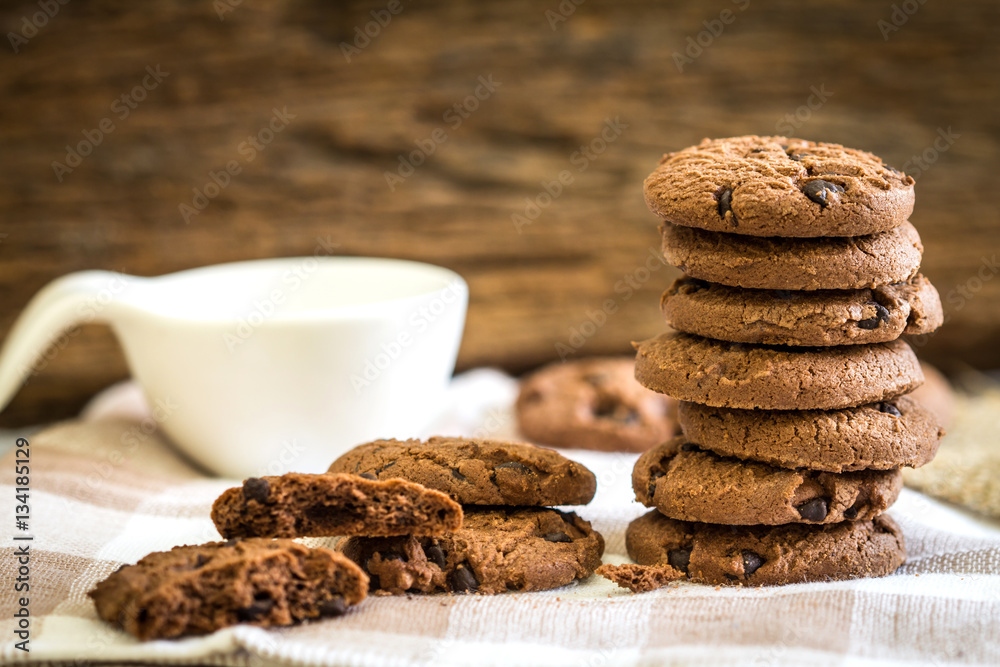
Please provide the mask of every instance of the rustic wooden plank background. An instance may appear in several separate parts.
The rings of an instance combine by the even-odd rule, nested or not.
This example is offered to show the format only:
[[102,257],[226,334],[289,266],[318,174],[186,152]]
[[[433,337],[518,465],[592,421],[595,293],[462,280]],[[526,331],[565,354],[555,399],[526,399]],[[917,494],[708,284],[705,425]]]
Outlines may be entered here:
[[[992,1],[934,2],[673,1],[595,0],[476,2],[165,1],[145,2],[0,2],[4,40],[0,80],[0,336],[34,292],[56,275],[88,267],[152,275],[214,262],[312,252],[317,237],[329,238],[343,254],[413,257],[451,267],[468,278],[472,296],[460,367],[492,363],[517,372],[557,357],[557,342],[572,346],[572,334],[610,298],[617,309],[576,354],[628,351],[628,342],[661,331],[658,297],[674,270],[642,271],[648,253],[657,246],[656,221],[643,206],[640,183],[662,153],[714,136],[782,131],[869,149],[919,177],[915,222],[926,240],[925,270],[945,297],[949,321],[920,351],[947,368],[1000,366],[1000,295],[997,196],[1000,4]],[[91,393],[126,374],[121,354],[106,328],[85,326],[45,363],[0,422],[25,423],[72,414]],[[219,170],[235,159],[242,172],[188,223],[178,209]],[[106,118],[116,127],[59,182],[52,166]],[[384,176],[421,140],[447,137],[424,163],[391,191]],[[511,219],[565,170],[573,181],[519,233]],[[251,162],[239,144],[268,124],[274,108],[295,116]],[[166,75],[130,109],[122,100],[156,66]],[[342,46],[367,27],[376,36],[346,57]],[[604,144],[597,137],[617,119],[620,131]],[[499,82],[473,99],[481,78]],[[674,53],[692,56],[679,72]],[[926,151],[931,165],[911,161]]]

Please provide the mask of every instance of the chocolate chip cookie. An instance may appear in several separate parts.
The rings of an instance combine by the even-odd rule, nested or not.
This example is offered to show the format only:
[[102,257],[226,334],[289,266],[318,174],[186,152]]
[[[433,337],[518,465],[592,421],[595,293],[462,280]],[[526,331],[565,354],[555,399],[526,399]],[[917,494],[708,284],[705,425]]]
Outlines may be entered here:
[[772,237],[754,237],[705,231],[666,223],[661,226],[664,255],[668,262],[691,277],[735,287],[776,290],[859,289],[907,281],[918,272],[923,250],[919,235],[908,221],[887,232],[865,236],[837,238],[795,239]]
[[574,514],[543,508],[468,508],[463,527],[458,531],[438,537],[350,538],[341,543],[340,548],[371,575],[371,590],[393,594],[446,592],[495,594],[507,591],[531,591],[555,588],[589,576],[600,565],[604,546],[603,538],[589,524]]
[[639,502],[673,519],[732,525],[778,525],[790,523],[834,523],[846,520],[868,520],[884,512],[896,499],[902,487],[902,475],[898,469],[882,471],[872,470],[839,473],[821,472],[801,468],[796,470],[776,467],[767,464],[722,457],[679,438],[650,449],[638,459],[632,474],[633,489]]
[[654,510],[633,521],[626,531],[626,546],[629,556],[640,565],[655,566],[669,565],[682,572],[692,581],[711,584],[760,586],[884,576],[892,573],[905,561],[906,553],[901,529],[887,514],[868,521],[852,521],[823,525],[792,524],[780,526],[723,526],[672,520]]
[[841,346],[825,348],[801,348],[752,345],[719,341],[677,332],[669,332],[637,344],[636,377],[647,388],[687,401],[718,407],[773,410],[839,409],[884,401],[910,391],[924,381],[920,366],[911,348],[901,340],[862,346]]
[[796,291],[740,289],[687,277],[677,280],[662,296],[661,307],[667,323],[676,330],[730,342],[801,346],[825,346],[878,343],[894,340],[903,334],[929,334],[943,323],[943,312],[938,292],[925,277],[919,274],[906,282],[880,286],[873,289]]
[[143,640],[207,634],[224,627],[244,623],[265,627],[288,625],[308,619],[337,616],[366,598],[369,582],[367,575],[353,562],[341,554],[326,548],[309,548],[290,540],[250,539],[177,547],[167,552],[152,553],[133,565],[123,566],[89,592],[102,619]]
[[246,479],[241,487],[228,489],[214,502],[211,517],[222,537],[303,537],[364,535],[369,536],[421,535],[438,535],[458,529],[462,522],[462,508],[444,493],[399,479],[380,481],[345,473],[310,474],[290,473],[284,475]]
[[589,503],[596,490],[596,478],[590,470],[552,450],[528,444],[464,438],[434,437],[425,442],[417,440],[379,440],[356,447],[339,458],[331,466],[328,472],[345,472],[374,477],[381,480],[404,479],[444,492],[461,504],[474,505],[516,505],[539,506],[576,505]]
[[646,203],[653,212],[672,223],[713,231],[758,236],[806,237],[845,237],[885,232],[907,220],[914,205],[914,179],[887,166],[875,155],[836,144],[781,137],[744,136],[724,139],[704,140],[701,144],[664,156],[656,170],[644,181]]
[[522,381],[516,407],[520,430],[530,440],[553,446],[608,451],[643,451],[673,435],[676,429],[675,411],[676,403],[672,398],[648,390],[634,379],[634,359],[630,357],[615,358],[593,358],[548,365]]
[[682,428],[688,440],[720,455],[762,462],[785,468],[806,468],[836,473],[869,469],[886,470],[903,466],[918,467],[928,463],[936,453],[944,432],[936,415],[909,394],[879,403],[832,411],[767,411],[718,408],[686,402],[680,404],[679,415]]

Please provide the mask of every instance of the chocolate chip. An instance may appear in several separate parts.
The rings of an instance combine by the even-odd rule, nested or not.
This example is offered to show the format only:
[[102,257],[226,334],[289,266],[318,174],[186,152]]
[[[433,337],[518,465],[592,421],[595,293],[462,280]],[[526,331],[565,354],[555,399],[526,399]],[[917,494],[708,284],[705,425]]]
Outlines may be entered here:
[[768,150],[764,148],[753,148],[748,151],[748,155],[753,154],[765,152]]
[[558,531],[556,532],[552,532],[544,535],[543,539],[549,542],[560,543],[568,543],[572,542],[572,538],[564,532]]
[[459,481],[464,482],[468,479],[460,472],[458,468],[452,467],[451,470],[451,476],[455,479]]
[[680,446],[680,451],[683,452],[701,451],[700,447],[694,443],[686,442]]
[[792,153],[788,154],[789,159],[796,161],[800,161],[802,157],[808,156],[812,156],[812,153],[804,152],[799,152],[797,153]]
[[797,506],[796,507],[802,519],[808,521],[822,521],[828,516],[828,503],[826,499],[817,497],[809,500]]
[[889,414],[896,417],[901,417],[902,415],[900,411],[893,403],[884,402],[879,404],[878,408],[880,412],[884,413]]
[[648,487],[648,496],[651,501],[655,494],[655,488],[657,480],[665,474],[661,471],[651,471],[650,476]]
[[324,601],[319,604],[318,609],[320,616],[327,617],[334,617],[342,615],[347,611],[347,604],[343,598],[339,596],[336,596],[332,598]]
[[398,552],[394,551],[388,551],[381,554],[383,561],[405,561],[406,559],[404,555]]
[[253,500],[262,503],[266,501],[269,493],[269,484],[266,480],[259,478],[251,477],[244,481],[243,486],[243,495],[246,500]]
[[859,515],[861,510],[864,506],[864,500],[859,498],[855,503],[844,512],[844,517],[849,520],[855,520]]
[[887,322],[891,317],[890,311],[880,304],[873,302],[870,305],[874,307],[876,313],[874,317],[858,321],[857,323],[858,327],[867,330],[872,330],[878,328],[882,322]]
[[194,567],[197,569],[202,567],[208,562],[209,558],[203,554],[198,554],[195,562]]
[[832,203],[836,203],[839,199],[839,194],[844,193],[844,188],[837,184],[820,179],[815,179],[806,183],[802,189],[803,193],[813,201],[825,207]]
[[459,565],[452,574],[452,588],[457,592],[476,591],[478,588],[478,583],[472,571],[464,565]]
[[686,294],[692,294],[707,288],[710,286],[708,282],[695,278],[685,277],[680,284],[678,288],[678,292]]
[[744,576],[750,576],[755,572],[765,563],[765,559],[755,552],[747,550],[742,550],[742,557],[744,568]]
[[426,547],[424,550],[425,555],[429,561],[433,563],[443,570],[446,566],[446,554],[440,546],[432,544]]
[[521,463],[512,461],[513,462],[507,462],[500,464],[495,467],[496,470],[507,469],[515,471],[522,474],[534,474],[532,470]]
[[239,538],[234,538],[227,540],[224,544],[224,546],[229,547],[235,546],[240,542]]
[[369,472],[365,472],[360,474],[360,477],[362,477],[369,480],[378,480],[377,476],[373,473]]
[[673,567],[687,574],[690,561],[691,548],[681,548],[668,551],[668,563]]
[[593,410],[594,418],[605,419],[621,423],[626,425],[638,423],[641,418],[635,409],[623,404],[618,400],[610,397],[601,397]]
[[264,594],[257,594],[254,601],[251,605],[236,612],[238,620],[242,622],[252,621],[270,612],[274,605],[274,600]]
[[726,188],[719,193],[717,197],[718,203],[718,210],[720,217],[725,218],[727,213],[731,213],[733,216],[733,224],[736,224],[735,214],[732,213],[732,188]]

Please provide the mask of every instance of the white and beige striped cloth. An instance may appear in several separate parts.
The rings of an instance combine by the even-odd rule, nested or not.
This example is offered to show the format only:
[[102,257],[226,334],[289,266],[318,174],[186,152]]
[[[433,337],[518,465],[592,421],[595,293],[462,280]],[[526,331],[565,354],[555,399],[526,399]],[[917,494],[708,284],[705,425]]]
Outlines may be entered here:
[[[237,482],[207,477],[179,457],[157,434],[147,434],[141,422],[111,417],[122,409],[98,405],[85,420],[58,425],[31,437],[31,652],[15,649],[15,594],[13,454],[0,458],[0,520],[7,525],[0,548],[0,660],[210,664],[382,665],[642,665],[667,664],[772,665],[967,665],[1000,664],[1000,525],[906,489],[892,512],[905,531],[910,559],[895,575],[879,579],[755,589],[721,588],[683,583],[635,596],[598,577],[550,592],[493,596],[428,596],[372,597],[344,617],[278,630],[239,626],[202,638],[141,643],[99,621],[85,593],[122,563],[132,563],[150,552],[219,538],[209,518],[209,507],[218,493]],[[598,474],[599,492],[592,505],[578,509],[607,538],[606,562],[624,562],[624,531],[628,521],[645,511],[632,500],[629,476],[635,456],[569,451]],[[457,379],[453,404],[435,428],[443,433],[510,436],[513,383],[500,374],[480,370]]]

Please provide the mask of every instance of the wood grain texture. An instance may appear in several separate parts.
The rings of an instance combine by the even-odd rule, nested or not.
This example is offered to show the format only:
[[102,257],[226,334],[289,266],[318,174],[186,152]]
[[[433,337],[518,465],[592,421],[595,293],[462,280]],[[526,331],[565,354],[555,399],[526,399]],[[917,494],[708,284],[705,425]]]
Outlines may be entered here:
[[[241,2],[220,18],[211,2],[69,2],[15,54],[5,41],[0,70],[0,233],[0,335],[36,290],[58,274],[98,267],[149,276],[220,261],[311,253],[318,238],[329,238],[343,254],[415,258],[448,266],[467,278],[472,296],[460,367],[492,364],[519,371],[558,357],[556,345],[584,342],[577,355],[629,351],[629,342],[662,331],[657,297],[677,272],[645,261],[658,244],[657,221],[642,204],[641,182],[664,151],[682,148],[703,138],[794,129],[795,135],[868,149],[918,177],[915,223],[925,239],[925,271],[943,295],[949,322],[920,351],[945,367],[1000,365],[1000,256],[995,182],[999,148],[1000,5],[986,0],[924,4],[885,40],[877,22],[892,20],[892,3],[587,0],[563,21],[549,22],[559,2],[408,2],[349,63],[341,49],[387,2]],[[72,414],[93,391],[125,375],[124,361],[107,329],[90,325],[71,337],[30,382],[0,423],[34,422]],[[231,160],[242,169],[203,211],[186,222],[178,208]],[[59,183],[51,165],[108,117],[116,127]],[[573,181],[519,233],[511,219],[563,172]],[[413,173],[391,191],[385,178],[418,143],[446,137]],[[239,145],[266,127],[275,108],[295,117],[251,161]],[[115,100],[130,91],[157,65],[168,75],[123,117]],[[4,2],[0,7],[3,33],[20,32],[37,4]],[[673,57],[706,29],[705,21],[721,35],[701,34],[703,52],[679,72]],[[911,161],[948,130],[957,137],[925,169]],[[609,301],[615,310],[586,340],[572,337],[581,327]],[[599,137],[616,118],[623,129],[608,142]],[[500,83],[476,99],[480,77]]]

